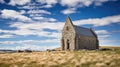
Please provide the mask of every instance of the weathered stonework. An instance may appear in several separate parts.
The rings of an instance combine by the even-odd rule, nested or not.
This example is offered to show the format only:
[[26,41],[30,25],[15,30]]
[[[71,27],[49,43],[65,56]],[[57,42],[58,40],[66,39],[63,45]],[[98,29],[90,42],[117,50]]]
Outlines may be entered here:
[[92,29],[88,29],[86,28],[80,27],[73,25],[73,24],[70,18],[68,17],[67,16],[66,22],[62,31],[61,46],[62,50],[72,50],[87,49],[99,49],[99,44],[98,39],[96,34]]

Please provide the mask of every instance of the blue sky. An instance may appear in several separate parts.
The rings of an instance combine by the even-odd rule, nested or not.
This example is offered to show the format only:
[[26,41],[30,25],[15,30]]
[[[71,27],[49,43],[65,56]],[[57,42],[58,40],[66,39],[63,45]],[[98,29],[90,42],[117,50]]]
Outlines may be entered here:
[[98,35],[100,43],[100,46],[120,46],[120,0],[70,0],[72,1],[68,0],[0,0],[0,49],[11,49],[15,50],[22,49],[42,50],[55,48],[60,46],[61,31],[64,25],[66,17],[69,16],[70,16],[73,22],[73,24],[84,27],[89,28],[91,28],[92,27]]

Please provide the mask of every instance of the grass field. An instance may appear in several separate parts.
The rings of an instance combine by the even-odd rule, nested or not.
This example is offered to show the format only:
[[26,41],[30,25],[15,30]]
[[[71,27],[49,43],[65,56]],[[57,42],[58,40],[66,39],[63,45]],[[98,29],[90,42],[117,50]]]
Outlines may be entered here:
[[102,49],[100,50],[87,50],[71,51],[59,51],[43,52],[37,52],[25,53],[27,52],[19,53],[0,53],[0,67],[120,67],[120,47],[102,47]]

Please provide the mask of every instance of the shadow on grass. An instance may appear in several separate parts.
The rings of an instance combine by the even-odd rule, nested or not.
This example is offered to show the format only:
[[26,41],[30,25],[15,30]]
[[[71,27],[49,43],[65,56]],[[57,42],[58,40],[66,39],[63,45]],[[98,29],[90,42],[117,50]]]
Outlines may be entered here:
[[101,48],[100,51],[112,51],[114,49],[106,48]]

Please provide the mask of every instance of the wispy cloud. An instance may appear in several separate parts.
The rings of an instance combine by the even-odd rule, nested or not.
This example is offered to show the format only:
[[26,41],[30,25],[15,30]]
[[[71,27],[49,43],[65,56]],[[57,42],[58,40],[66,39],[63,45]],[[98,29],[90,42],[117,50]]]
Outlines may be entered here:
[[[78,6],[76,7],[86,7],[91,5],[92,4],[96,5],[94,6],[98,6],[102,5],[102,3],[110,1],[108,0],[71,0],[73,1],[65,0],[60,0],[60,4],[63,6],[74,7]],[[109,0],[112,1],[117,1],[115,0]]]
[[0,40],[0,44],[27,44],[38,45],[42,43],[42,44],[45,43],[55,43],[61,41],[58,39],[47,39],[45,40],[25,40],[13,41],[3,41],[1,42]]
[[51,13],[45,10],[39,10],[41,9],[37,10],[30,10],[26,13],[31,14],[31,13],[34,14],[38,13],[41,14],[51,14]]
[[113,30],[112,32],[120,33],[120,30]]
[[[31,49],[31,50],[46,50],[46,49],[53,49],[59,47],[60,45],[58,45],[56,44],[55,46],[53,43],[59,43],[60,40],[57,39],[48,39],[48,40],[20,40],[20,41],[3,41],[2,42],[0,41],[0,45],[11,45],[15,47],[9,47],[9,49],[13,49],[13,50],[25,50],[25,49]],[[45,45],[45,44],[52,43],[53,45]],[[7,47],[3,49],[8,49]],[[17,45],[17,46],[14,46],[14,45]],[[1,47],[0,49],[2,49]],[[43,44],[44,44],[44,45]]]
[[111,33],[106,30],[95,30],[95,31],[97,34],[99,39],[102,40],[107,38],[111,36],[110,35]]
[[98,35],[98,38],[102,40],[103,39],[110,37],[110,35]]
[[[75,8],[75,9],[84,7],[88,7],[93,4],[95,6],[100,6],[104,3],[110,1],[117,1],[115,0],[70,0],[72,1],[68,0],[60,0],[60,4],[63,6],[67,6],[69,8]],[[65,9],[67,10],[62,10],[63,15],[64,14],[70,14],[76,12],[76,10],[75,10]],[[67,12],[68,12],[69,13],[67,13]]]
[[103,45],[106,46],[113,46],[116,45],[114,46],[118,45],[119,47],[120,43],[119,45],[120,40],[108,39],[100,39],[102,40],[98,40],[100,41],[100,45],[103,46]]
[[19,29],[32,29],[41,30],[45,28],[53,30],[61,30],[64,24],[64,22],[51,22],[53,23],[49,22],[39,22],[25,23],[20,22],[16,22],[14,23],[13,23],[9,26],[11,27],[15,27]]
[[30,2],[32,0],[10,0],[9,5],[15,6],[16,5],[24,5]]
[[4,0],[0,0],[0,3],[5,3]]
[[[27,23],[18,22],[14,23],[13,25],[13,23],[9,26],[11,27],[18,28],[15,30],[4,30],[0,29],[1,34],[2,33],[11,34],[18,35],[27,36],[34,35],[39,36],[42,37],[40,36],[44,37],[42,36],[47,37],[61,38],[60,37],[61,35],[60,30],[61,30],[63,25],[60,23],[54,23],[56,22],[52,23],[47,22],[39,23]],[[45,31],[44,29],[56,30],[58,32],[55,32]],[[55,26],[56,25],[58,26]]]
[[16,19],[20,21],[31,21],[31,18],[30,18],[26,16],[22,15],[22,12],[18,12],[14,10],[4,9],[5,10],[1,10],[1,17],[7,19]]
[[31,18],[34,20],[38,20],[43,22],[47,21],[45,22],[53,22],[57,21],[57,20],[53,18],[48,18],[40,16],[42,17],[35,17],[35,16]]
[[42,4],[54,5],[54,4],[58,3],[58,0],[35,0],[38,2]]
[[101,18],[93,18],[80,20],[73,21],[76,25],[80,25],[91,24],[95,26],[103,26],[108,25],[112,23],[119,23],[120,21],[120,15],[116,15],[112,16],[109,16]]
[[[44,22],[45,21],[49,22],[47,21],[56,21],[56,19],[54,18],[49,18],[44,16],[47,15],[52,15],[50,14],[52,13],[47,10],[41,8],[49,7],[48,8],[53,6],[49,6],[53,4],[52,3],[48,4],[48,2],[45,6],[44,3],[45,5],[46,1],[41,1],[43,0],[39,1],[37,2],[39,3],[33,2],[31,0],[31,2],[21,7],[22,6],[18,7],[21,11],[22,8],[22,10],[26,9],[29,10],[25,13],[29,15],[30,18],[31,16],[32,20],[37,21]],[[51,2],[51,1],[47,1],[50,2]],[[52,1],[52,2],[53,2],[54,1]]]
[[111,33],[106,30],[96,30],[95,32],[98,34],[109,34]]
[[12,38],[14,36],[11,34],[2,34],[4,35],[0,35],[0,38]]
[[[12,50],[26,50],[24,49],[36,50],[45,51],[47,49],[54,49],[60,47],[59,45],[46,46],[34,45],[23,45],[21,46],[16,46],[15,48],[11,48]],[[9,49],[10,49],[10,48],[9,48]]]
[[66,9],[60,12],[64,13],[62,14],[67,14],[76,13],[76,9],[74,8],[69,8],[67,9]]

